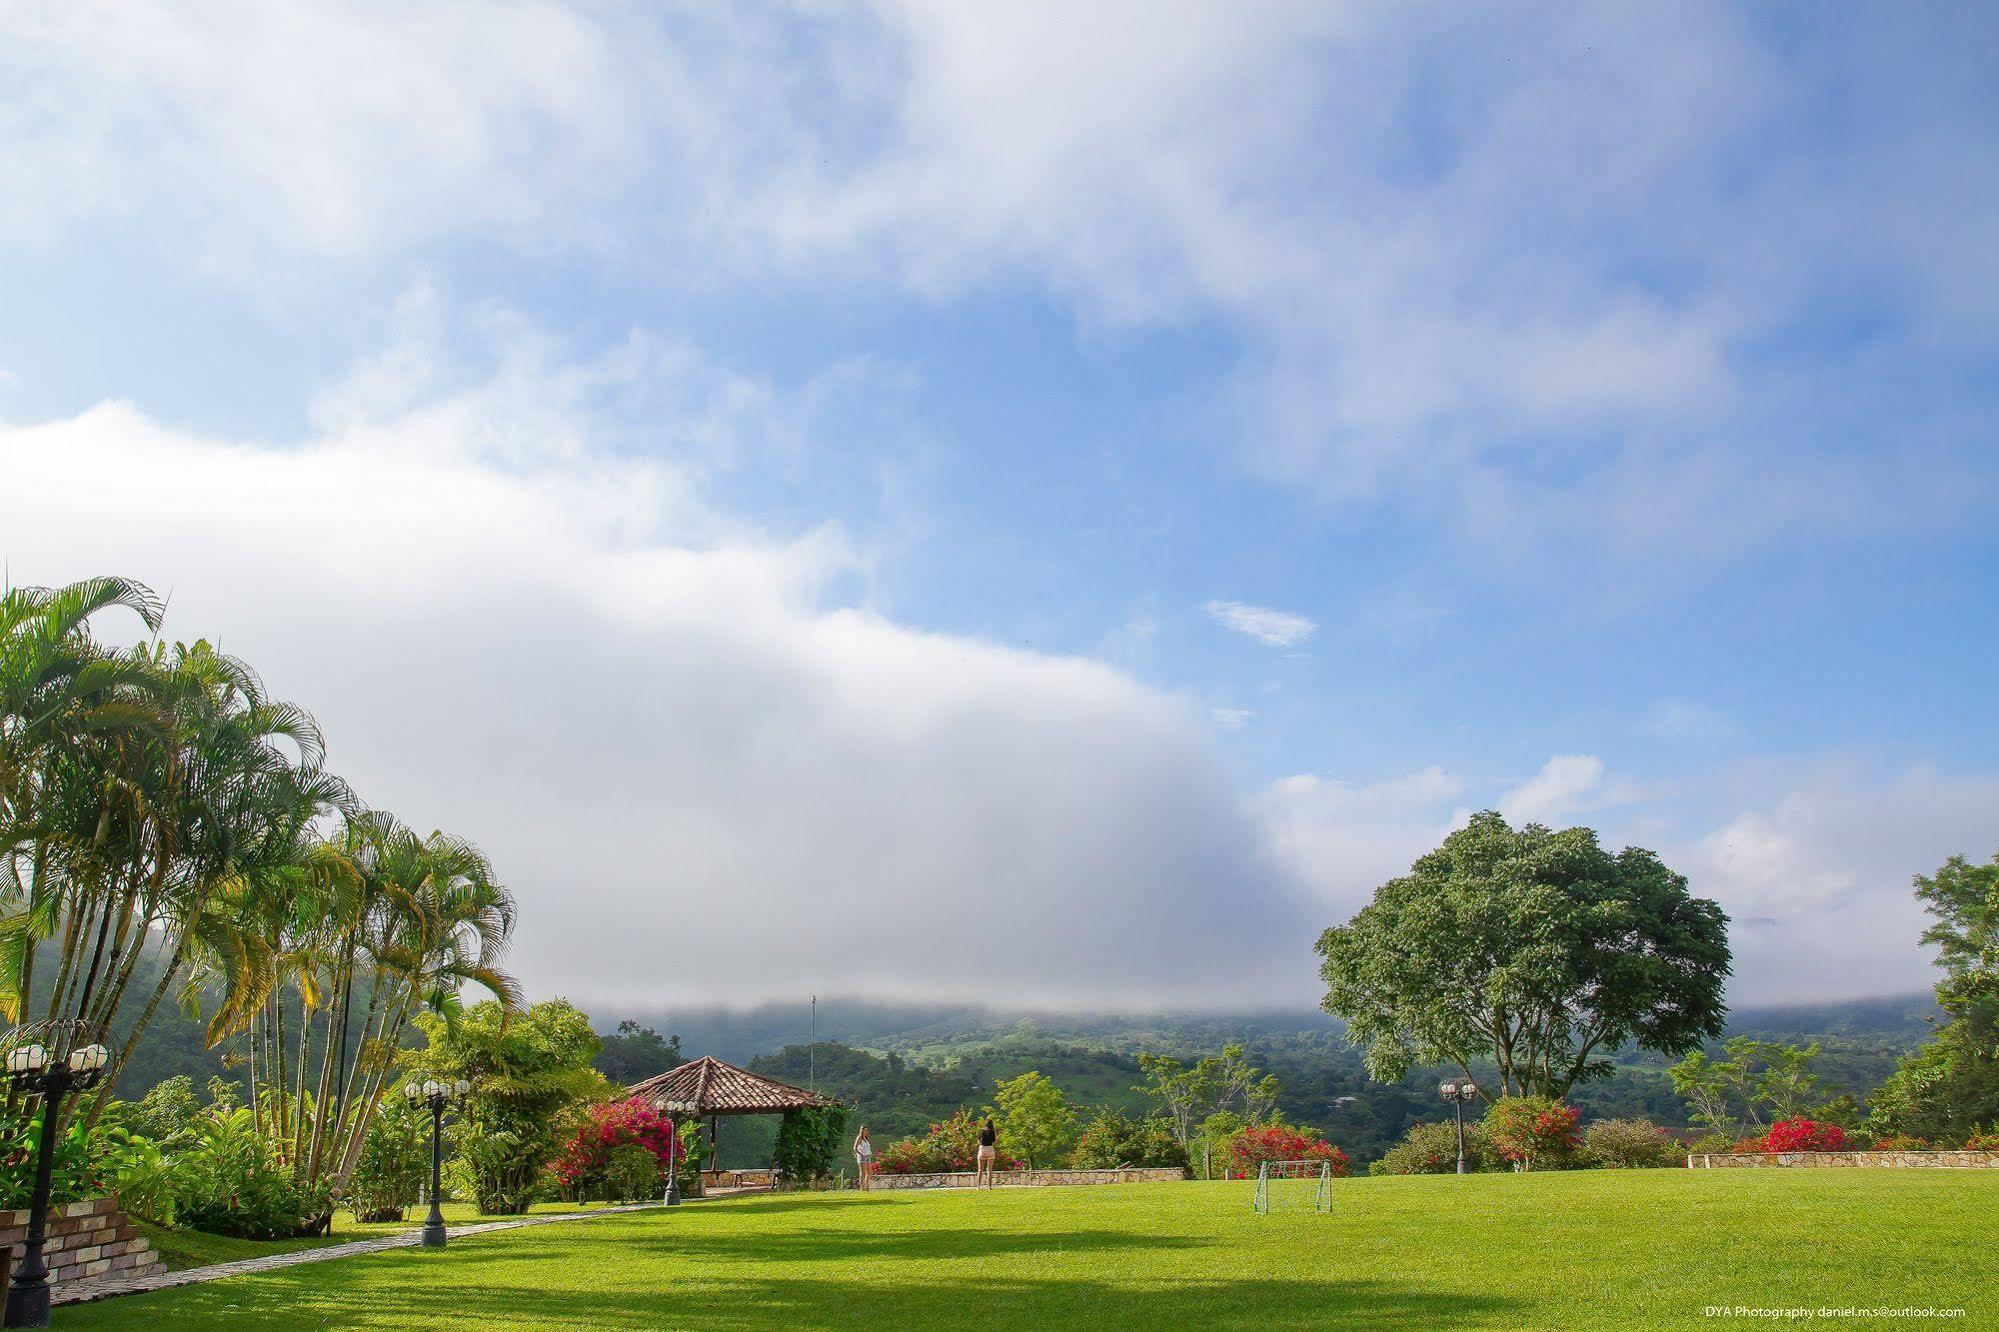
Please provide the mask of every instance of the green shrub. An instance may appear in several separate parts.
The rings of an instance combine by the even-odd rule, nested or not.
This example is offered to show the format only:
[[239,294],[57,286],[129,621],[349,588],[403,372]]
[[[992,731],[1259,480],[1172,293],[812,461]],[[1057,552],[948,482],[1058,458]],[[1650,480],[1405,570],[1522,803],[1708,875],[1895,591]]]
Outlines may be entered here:
[[1686,1151],[1659,1126],[1646,1119],[1599,1119],[1584,1130],[1581,1154],[1582,1165],[1600,1168],[1655,1168],[1684,1167]]
[[787,1111],[781,1118],[773,1151],[774,1163],[785,1179],[798,1184],[810,1184],[831,1173],[845,1146],[846,1112],[841,1107],[833,1106]]
[[605,1200],[615,1202],[657,1198],[663,1190],[664,1173],[657,1157],[643,1145],[633,1142],[626,1142],[613,1147],[606,1156],[600,1177]]
[[421,1197],[429,1175],[431,1148],[431,1117],[428,1109],[414,1104],[398,1092],[386,1098],[369,1125],[348,1193],[348,1201],[358,1220],[367,1222],[398,1221]]
[[[1403,1138],[1370,1167],[1370,1174],[1423,1174],[1455,1172],[1457,1159],[1457,1132],[1453,1120],[1413,1124]],[[1499,1161],[1481,1125],[1469,1122],[1465,1128],[1465,1153],[1467,1170],[1475,1172],[1493,1169]]]
[[256,1239],[286,1238],[299,1234],[331,1209],[327,1200],[301,1188],[270,1142],[258,1131],[249,1108],[213,1109],[199,1120],[201,1140],[184,1158],[175,1217],[180,1225],[217,1234]]
[[1096,1112],[1083,1129],[1072,1155],[1072,1165],[1082,1169],[1143,1168],[1188,1168],[1188,1155],[1174,1137],[1169,1122],[1158,1118],[1136,1120],[1115,1109],[1103,1109]]

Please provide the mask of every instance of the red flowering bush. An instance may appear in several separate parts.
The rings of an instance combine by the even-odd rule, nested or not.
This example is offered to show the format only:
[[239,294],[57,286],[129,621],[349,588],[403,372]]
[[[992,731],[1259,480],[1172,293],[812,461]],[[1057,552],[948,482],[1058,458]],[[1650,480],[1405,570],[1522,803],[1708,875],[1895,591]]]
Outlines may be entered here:
[[1774,1122],[1765,1138],[1764,1150],[1771,1152],[1828,1152],[1849,1150],[1851,1146],[1844,1130],[1835,1124],[1823,1123],[1805,1117]]
[[1225,1170],[1230,1177],[1246,1177],[1254,1174],[1262,1163],[1273,1161],[1325,1161],[1331,1163],[1333,1175],[1344,1177],[1349,1173],[1349,1158],[1337,1147],[1324,1141],[1317,1131],[1281,1125],[1252,1125],[1239,1130],[1223,1141],[1222,1154]]
[[1978,1151],[1999,1151],[1999,1131],[1975,1132],[1968,1136],[1963,1145],[1963,1150]]
[[[919,1174],[970,1171],[975,1168],[979,1134],[983,1121],[970,1111],[961,1110],[949,1119],[932,1123],[923,1137],[901,1139],[877,1150],[875,1162],[876,1174]],[[1019,1170],[1024,1165],[1001,1146],[995,1167],[1000,1170]]]
[[1483,1119],[1487,1134],[1501,1158],[1524,1170],[1539,1168],[1563,1168],[1571,1163],[1582,1141],[1577,1128],[1581,1111],[1544,1097],[1506,1097],[1494,1102]]
[[595,1188],[613,1185],[620,1192],[630,1191],[630,1167],[640,1150],[650,1156],[656,1168],[654,1178],[662,1181],[670,1163],[685,1156],[685,1143],[675,1136],[669,1120],[651,1105],[637,1099],[591,1105],[584,1120],[549,1170],[567,1192],[579,1196]]

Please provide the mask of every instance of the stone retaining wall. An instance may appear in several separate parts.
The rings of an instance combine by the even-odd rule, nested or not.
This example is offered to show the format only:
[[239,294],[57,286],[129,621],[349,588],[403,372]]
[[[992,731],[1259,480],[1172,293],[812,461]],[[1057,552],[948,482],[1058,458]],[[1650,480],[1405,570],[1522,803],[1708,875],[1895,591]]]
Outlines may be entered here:
[[[992,1179],[998,1187],[1025,1187],[1181,1181],[1187,1177],[1179,1168],[1135,1168],[1094,1170],[1024,1170],[995,1172]],[[870,1185],[876,1189],[908,1189],[970,1187],[976,1178],[975,1171],[923,1174],[876,1174]]]
[[[49,1267],[50,1286],[114,1274],[122,1276],[150,1275],[165,1270],[163,1264],[120,1207],[115,1197],[107,1196],[51,1208],[44,1243],[44,1259]],[[12,1246],[12,1270],[17,1273],[22,1261],[30,1211],[0,1211],[0,1244]]]
[[1688,1158],[1689,1168],[1823,1167],[1866,1168],[1999,1168],[1999,1151],[1872,1151],[1691,1154]]

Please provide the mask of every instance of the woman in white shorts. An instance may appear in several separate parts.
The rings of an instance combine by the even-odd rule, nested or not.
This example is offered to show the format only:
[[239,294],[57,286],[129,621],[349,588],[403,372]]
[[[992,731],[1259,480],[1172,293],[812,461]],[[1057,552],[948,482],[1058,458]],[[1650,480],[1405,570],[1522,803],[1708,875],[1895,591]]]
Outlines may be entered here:
[[873,1149],[866,1126],[861,1125],[853,1145],[857,1168],[858,1188],[865,1192],[869,1189],[873,1171]]

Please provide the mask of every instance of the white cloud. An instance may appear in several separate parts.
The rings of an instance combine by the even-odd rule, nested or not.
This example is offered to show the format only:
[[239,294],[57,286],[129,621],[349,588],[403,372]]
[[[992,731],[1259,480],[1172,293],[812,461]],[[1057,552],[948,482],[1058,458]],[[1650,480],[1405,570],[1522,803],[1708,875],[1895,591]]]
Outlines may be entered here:
[[1716,898],[1732,914],[1736,963],[1731,992],[1737,1001],[1824,999],[1914,991],[1932,985],[1937,975],[1917,940],[1928,922],[1910,890],[1914,875],[1931,873],[1952,853],[1983,861],[1999,847],[1999,775],[1915,767],[1881,781],[1830,773],[1745,810],[1687,847],[1666,850],[1668,862],[1688,874],[1697,891]]
[[[1057,293],[1094,325],[1227,327],[1242,348],[1235,401],[1216,407],[1255,466],[1337,497],[1443,497],[1454,533],[1517,557],[1574,543],[1713,560],[1771,533],[1973,514],[1990,487],[1948,422],[1850,397],[1898,369],[1828,359],[1752,373],[1831,289],[1880,292],[1930,369],[1979,354],[1996,321],[1990,224],[1999,207],[1999,170],[1965,104],[1975,40],[1848,15],[1809,56],[1775,45],[1728,7],[1421,11],[1300,4],[953,5],[881,3],[799,11],[598,6],[321,6],[272,0],[250,25],[228,4],[10,6],[0,65],[0,228],[53,245],[76,219],[126,218],[195,265],[266,291],[295,256],[381,266],[448,239],[498,240],[525,253],[615,254],[623,277],[674,284],[773,272],[810,283],[898,286],[936,299],[1023,281]],[[1872,421],[1897,434],[1894,459],[1818,448]],[[1809,112],[1830,97],[1859,109],[1837,125]]]
[[1299,614],[1231,601],[1211,600],[1204,607],[1208,616],[1218,624],[1272,647],[1291,647],[1308,639],[1318,628],[1313,620]]
[[[701,482],[713,450],[696,441],[637,460],[600,445],[600,400],[658,380],[661,361],[622,353],[582,366],[514,356],[488,377],[455,384],[420,351],[408,351],[321,402],[319,432],[293,445],[219,441],[172,430],[119,403],[41,425],[0,428],[0,491],[36,501],[12,506],[0,548],[16,580],[51,582],[116,570],[171,594],[170,633],[209,636],[258,665],[275,691],[315,710],[330,736],[332,762],[368,798],[424,827],[448,826],[487,846],[523,903],[517,966],[533,990],[619,1004],[739,1000],[835,985],[866,993],[1025,1002],[1308,1001],[1310,919],[1226,777],[1194,710],[1099,663],[920,632],[826,597],[829,583],[865,558],[837,527],[764,535],[709,507]],[[1298,965],[1243,969],[1212,940],[1241,933],[1297,942]],[[704,399],[685,385],[667,392],[694,411]],[[761,412],[733,421],[754,436]]]
[[1211,715],[1216,724],[1225,729],[1239,729],[1255,716],[1253,709],[1217,707],[1211,710]]
[[1273,847],[1295,874],[1318,892],[1325,925],[1341,921],[1365,904],[1384,881],[1406,872],[1416,858],[1438,845],[1450,829],[1450,801],[1462,791],[1462,782],[1434,765],[1400,777],[1356,784],[1308,773],[1280,779],[1263,789],[1255,803]]
[[1605,767],[1601,759],[1588,755],[1561,755],[1551,757],[1533,777],[1503,794],[1498,805],[1500,811],[1512,824],[1531,822],[1552,823],[1588,805],[1603,783]]

